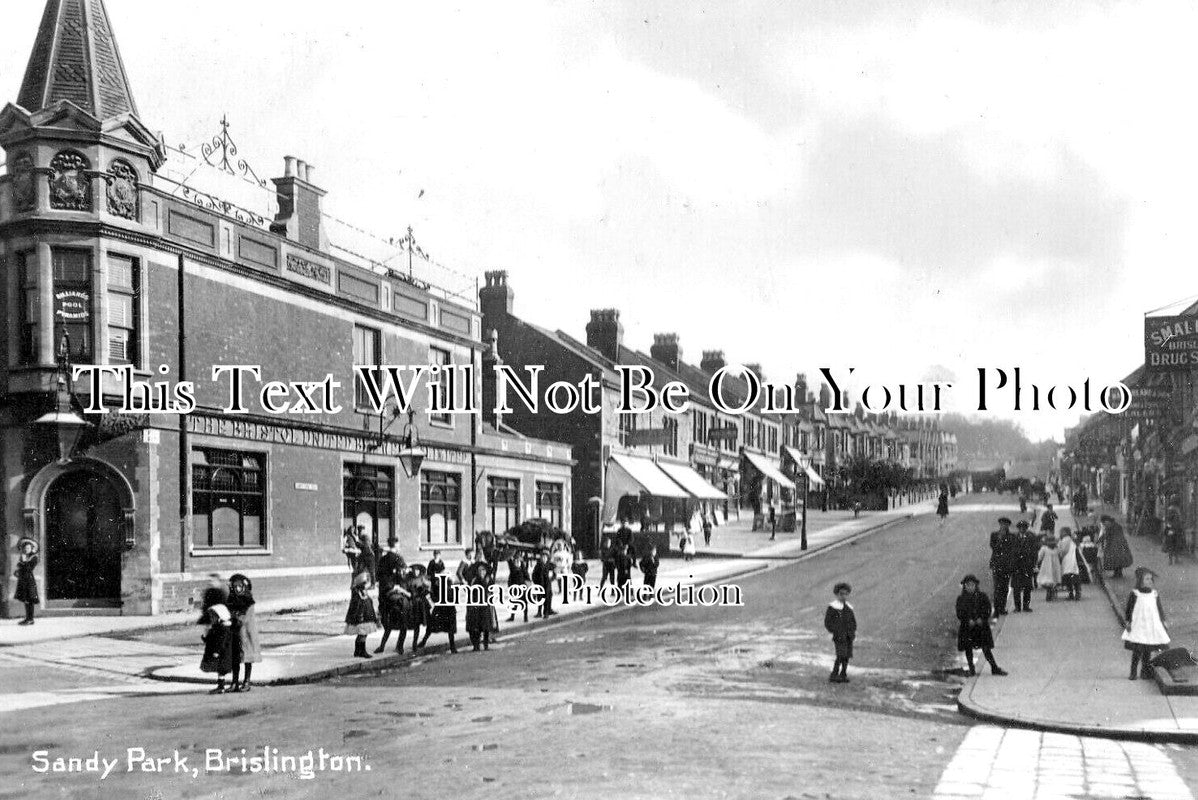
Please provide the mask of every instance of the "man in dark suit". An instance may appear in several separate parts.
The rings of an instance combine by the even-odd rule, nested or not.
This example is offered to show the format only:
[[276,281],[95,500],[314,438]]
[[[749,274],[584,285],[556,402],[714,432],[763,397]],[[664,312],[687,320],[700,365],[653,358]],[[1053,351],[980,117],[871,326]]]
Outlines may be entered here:
[[990,566],[992,571],[994,591],[993,606],[995,616],[1007,615],[1006,602],[1010,587],[1010,579],[1014,570],[1019,538],[1010,530],[1011,520],[1005,516],[998,519],[999,529],[990,534],[990,547],[991,551]]
[[629,553],[627,547],[621,544],[617,551],[614,559],[616,572],[616,583],[617,587],[622,588],[630,582],[631,578],[631,573],[634,563],[632,556]]

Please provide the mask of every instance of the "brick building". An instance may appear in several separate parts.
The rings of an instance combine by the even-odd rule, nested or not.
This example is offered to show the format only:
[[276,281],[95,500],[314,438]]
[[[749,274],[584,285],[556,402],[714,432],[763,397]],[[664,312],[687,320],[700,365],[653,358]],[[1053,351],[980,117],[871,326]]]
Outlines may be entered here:
[[[17,102],[0,110],[0,144],[8,158],[0,183],[0,261],[4,273],[0,430],[0,464],[5,480],[0,502],[6,533],[0,564],[1,598],[11,598],[16,541],[30,535],[43,549],[37,577],[46,607],[110,607],[127,614],[155,614],[188,607],[208,574],[240,571],[250,575],[261,598],[298,597],[344,587],[349,582],[339,534],[349,525],[363,524],[381,544],[393,533],[409,561],[438,546],[452,558],[478,532],[537,516],[571,527],[571,447],[486,426],[480,416],[430,413],[427,392],[416,392],[413,423],[424,465],[410,478],[399,465],[405,417],[373,413],[352,371],[353,364],[475,365],[474,382],[454,381],[445,369],[431,393],[479,402],[482,351],[480,316],[472,303],[390,269],[332,254],[313,167],[288,157],[283,177],[273,180],[279,210],[273,221],[200,192],[180,192],[163,175],[167,150],[141,121],[102,0],[49,0]],[[195,382],[195,408],[191,413],[81,414],[93,398],[90,384],[60,385],[60,365],[131,365],[151,380]],[[322,381],[327,375],[342,384],[329,408],[315,413],[269,413],[257,396],[266,381]],[[244,413],[225,413],[228,378],[212,379],[215,364],[261,365],[261,380],[246,376]],[[110,409],[126,387],[109,376],[99,389]],[[280,393],[292,405],[301,398],[286,386]]]

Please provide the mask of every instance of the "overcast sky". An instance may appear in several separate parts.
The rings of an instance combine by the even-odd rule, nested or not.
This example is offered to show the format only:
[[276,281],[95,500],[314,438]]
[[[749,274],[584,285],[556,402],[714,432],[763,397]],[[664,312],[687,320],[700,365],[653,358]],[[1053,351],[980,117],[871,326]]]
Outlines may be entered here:
[[[470,276],[496,267],[509,270],[518,315],[581,337],[591,308],[619,307],[628,345],[647,351],[656,332],[677,332],[688,360],[720,348],[732,362],[761,362],[768,378],[792,382],[796,371],[854,367],[866,383],[956,377],[958,408],[973,404],[977,367],[1023,367],[1025,383],[1111,383],[1142,363],[1142,313],[1198,292],[1191,268],[1198,238],[1192,80],[1198,72],[1198,7],[1188,3],[757,1],[730,2],[454,3],[106,0],[143,122],[171,142],[199,147],[227,112],[243,155],[264,178],[281,175],[283,154],[294,154],[315,164],[329,212],[385,236],[400,236],[410,223],[428,254]],[[15,100],[43,7],[41,0],[7,0],[0,35],[0,97]],[[1014,415],[1034,437],[1058,436],[1075,415]]]

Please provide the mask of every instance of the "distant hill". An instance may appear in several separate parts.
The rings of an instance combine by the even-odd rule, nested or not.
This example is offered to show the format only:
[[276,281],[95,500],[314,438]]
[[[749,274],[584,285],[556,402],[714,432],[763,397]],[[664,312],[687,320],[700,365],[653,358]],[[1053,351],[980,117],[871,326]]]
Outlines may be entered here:
[[1009,464],[1016,464],[1018,472],[1032,475],[1047,476],[1059,444],[1051,440],[1032,442],[1018,424],[1012,421],[989,417],[972,418],[950,412],[941,419],[941,427],[956,434],[958,468],[977,471],[994,469]]

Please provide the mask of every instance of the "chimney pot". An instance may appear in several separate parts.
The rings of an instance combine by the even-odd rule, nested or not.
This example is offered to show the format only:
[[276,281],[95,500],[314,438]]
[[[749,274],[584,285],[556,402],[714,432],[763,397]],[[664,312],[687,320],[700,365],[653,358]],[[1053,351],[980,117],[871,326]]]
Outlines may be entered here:
[[297,159],[293,156],[284,156],[285,168],[284,177],[294,177],[296,174],[296,165]]
[[620,313],[618,309],[594,309],[590,311],[591,320],[586,326],[587,346],[598,351],[609,360],[615,362],[619,362],[619,351],[622,344],[623,328],[619,320]]
[[315,179],[315,166],[308,164],[306,165],[305,180],[310,183],[314,183]]
[[702,351],[702,359],[700,363],[701,370],[709,374],[713,374],[726,365],[724,357],[724,352],[720,350],[711,350],[709,351]]
[[514,307],[514,292],[508,284],[506,270],[492,270],[485,272],[485,285],[479,289],[480,309],[487,324],[493,326],[499,324],[501,316],[511,315]]

